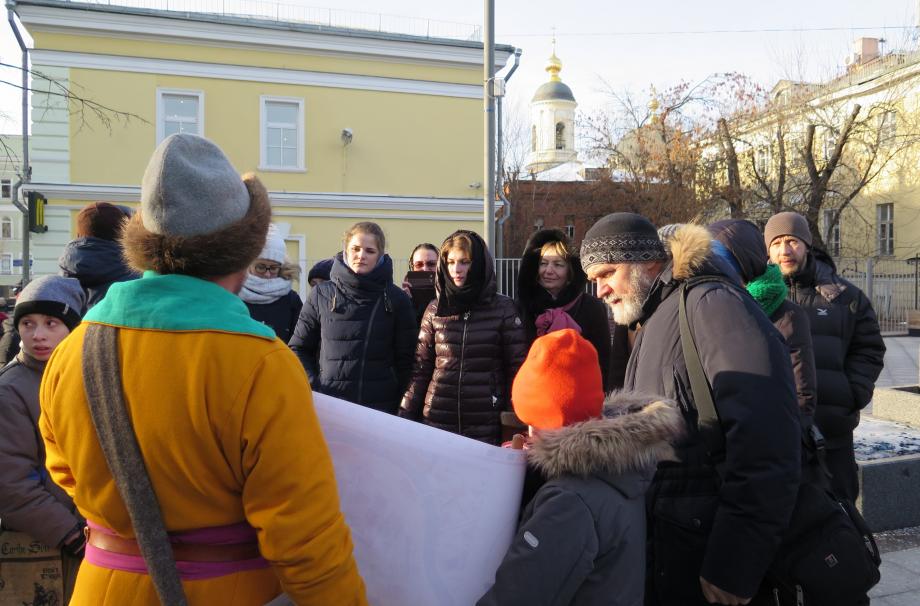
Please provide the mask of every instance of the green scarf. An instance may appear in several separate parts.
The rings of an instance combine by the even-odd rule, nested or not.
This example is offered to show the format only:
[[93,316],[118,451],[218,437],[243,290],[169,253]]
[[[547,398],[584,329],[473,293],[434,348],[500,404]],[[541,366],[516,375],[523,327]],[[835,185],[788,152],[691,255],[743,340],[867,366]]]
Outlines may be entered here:
[[753,297],[762,308],[769,318],[787,297],[788,289],[783,279],[779,266],[774,264],[768,264],[765,272],[747,284],[746,288]]

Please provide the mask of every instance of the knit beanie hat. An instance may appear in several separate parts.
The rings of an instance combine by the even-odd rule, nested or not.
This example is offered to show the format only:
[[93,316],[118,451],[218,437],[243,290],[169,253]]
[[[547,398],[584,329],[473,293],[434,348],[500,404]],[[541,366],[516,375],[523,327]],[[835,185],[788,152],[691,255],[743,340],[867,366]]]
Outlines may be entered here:
[[176,236],[191,236],[211,233],[242,219],[249,209],[250,197],[244,184],[227,158],[215,144],[202,137],[186,134],[175,134],[166,138],[154,151],[142,178],[141,203],[143,226],[152,233]]
[[331,270],[334,263],[334,259],[328,259],[322,260],[313,265],[308,274],[307,282],[309,282],[315,278],[317,278],[328,281],[330,277]]
[[581,260],[583,269],[587,271],[590,266],[607,263],[637,263],[668,259],[668,255],[655,227],[647,218],[637,214],[625,212],[620,212],[607,215],[594,224],[587,232],[581,246]]
[[271,224],[269,227],[265,245],[258,257],[259,258],[273,261],[284,264],[286,257],[286,246],[281,234],[275,225]]
[[143,176],[140,209],[125,226],[121,241],[125,257],[131,267],[140,272],[151,270],[161,274],[180,274],[204,278],[229,275],[249,266],[264,247],[271,218],[271,203],[266,189],[255,174],[239,175],[221,150],[212,142],[202,137],[182,133],[169,136],[154,151]]
[[812,247],[812,235],[806,218],[798,213],[788,211],[775,214],[768,221],[765,227],[764,234],[764,240],[768,250],[771,243],[778,237],[786,235],[790,235],[795,237],[802,241],[808,246]]
[[105,202],[98,202],[87,205],[79,212],[76,219],[76,237],[94,237],[111,241],[117,241],[120,236],[123,226],[129,215],[123,211],[121,207]]
[[597,352],[592,344],[571,328],[550,333],[535,340],[523,364],[515,377],[512,388],[512,400],[515,413],[521,421],[538,429],[554,429],[600,416],[604,399],[602,380]]
[[72,331],[80,322],[85,303],[85,293],[77,279],[58,276],[43,276],[31,282],[23,288],[17,300],[14,310],[14,325],[18,327],[19,322],[23,316],[36,313],[59,318]]

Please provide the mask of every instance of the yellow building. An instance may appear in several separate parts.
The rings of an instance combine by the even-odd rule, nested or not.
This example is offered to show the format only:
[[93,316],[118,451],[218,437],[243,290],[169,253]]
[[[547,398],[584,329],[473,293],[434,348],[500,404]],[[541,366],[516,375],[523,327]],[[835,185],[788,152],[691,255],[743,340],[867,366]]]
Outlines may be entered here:
[[[804,204],[829,165],[836,167],[823,187],[828,193],[815,222],[829,252],[856,267],[867,258],[894,263],[920,254],[920,66],[920,52],[880,54],[878,38],[859,38],[847,60],[847,72],[820,84],[780,81],[770,92],[766,107],[730,121],[731,137],[738,159],[741,190],[746,214],[756,220],[764,220],[776,210],[794,209],[804,213]],[[716,175],[717,191],[726,185],[727,168],[724,141],[717,132],[703,149],[703,171]],[[804,150],[810,148],[814,174],[810,173]]]
[[[374,220],[383,225],[398,272],[415,243],[438,242],[457,228],[482,229],[483,108],[482,103],[482,47],[476,27],[408,19],[390,22],[386,16],[350,15],[342,12],[260,3],[256,7],[264,15],[244,17],[220,13],[222,2],[214,3],[215,13],[190,12],[208,4],[169,1],[170,11],[55,0],[16,0],[14,9],[34,40],[33,69],[52,79],[33,78],[32,115],[32,182],[29,187],[48,196],[47,233],[32,236],[35,274],[54,273],[61,248],[72,235],[72,217],[89,201],[138,202],[141,176],[151,153],[161,139],[174,132],[191,132],[211,138],[223,149],[240,172],[256,171],[270,191],[276,221],[288,229],[289,256],[305,266],[340,251],[342,232],[355,221]],[[61,85],[105,107],[69,103],[57,94]],[[496,46],[496,65],[504,65],[514,47]]]

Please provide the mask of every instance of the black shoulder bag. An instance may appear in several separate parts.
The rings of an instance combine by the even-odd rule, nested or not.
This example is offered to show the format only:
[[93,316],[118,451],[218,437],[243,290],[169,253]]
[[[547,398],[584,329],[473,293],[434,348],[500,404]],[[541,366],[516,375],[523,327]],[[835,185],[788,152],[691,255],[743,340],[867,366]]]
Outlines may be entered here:
[[[790,523],[761,588],[761,594],[766,593],[777,606],[841,606],[859,603],[880,578],[880,555],[872,533],[858,511],[846,501],[838,499],[823,486],[804,480],[800,485]],[[720,278],[706,278],[682,284],[679,302],[679,325],[681,346],[699,419],[700,433],[711,455],[724,452],[724,437],[708,380],[706,376],[690,329],[686,307],[687,290],[694,285],[706,281],[725,281]]]

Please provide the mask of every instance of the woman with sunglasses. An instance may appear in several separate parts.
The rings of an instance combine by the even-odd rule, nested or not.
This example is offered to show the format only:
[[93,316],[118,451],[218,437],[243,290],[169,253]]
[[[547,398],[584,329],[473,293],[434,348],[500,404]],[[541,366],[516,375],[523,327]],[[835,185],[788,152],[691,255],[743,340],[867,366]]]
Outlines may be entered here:
[[294,331],[303,303],[300,297],[292,288],[292,282],[299,274],[300,270],[298,266],[286,262],[286,250],[283,238],[274,225],[270,225],[266,243],[259,257],[250,266],[246,281],[239,296],[246,304],[253,319],[270,326],[281,340],[288,342]]

